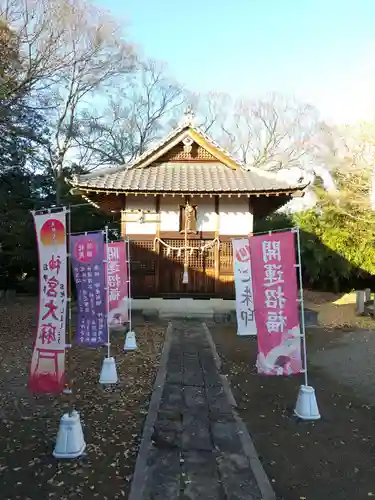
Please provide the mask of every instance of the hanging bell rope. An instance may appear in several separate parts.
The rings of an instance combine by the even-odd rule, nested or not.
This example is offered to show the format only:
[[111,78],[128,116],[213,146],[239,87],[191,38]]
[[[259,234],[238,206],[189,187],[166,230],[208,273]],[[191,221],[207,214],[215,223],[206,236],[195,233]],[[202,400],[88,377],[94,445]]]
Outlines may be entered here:
[[[205,244],[198,247],[187,246],[186,249],[192,256],[196,252],[204,252],[210,249],[216,245],[216,244],[220,246],[220,241],[218,237],[213,240],[211,240]],[[154,240],[154,252],[156,249],[156,244],[159,243],[166,248],[166,253],[168,257],[175,252],[180,252],[180,257],[184,249],[185,251],[185,246],[179,246],[181,247],[173,246],[168,244],[157,236]]]

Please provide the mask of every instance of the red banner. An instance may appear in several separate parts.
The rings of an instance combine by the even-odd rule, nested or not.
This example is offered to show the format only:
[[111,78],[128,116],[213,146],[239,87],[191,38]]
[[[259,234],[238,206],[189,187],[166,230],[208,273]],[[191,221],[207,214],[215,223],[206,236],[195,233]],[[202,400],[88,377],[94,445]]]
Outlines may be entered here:
[[126,250],[126,246],[124,241],[108,243],[108,273],[109,313],[109,326],[112,328],[120,327],[128,321],[129,313],[127,265]]
[[64,386],[65,364],[65,353],[67,272],[66,225],[66,211],[39,215],[34,215],[35,230],[37,238],[39,262],[39,310],[37,332],[32,356],[29,380],[29,390],[35,393],[60,393]]
[[302,369],[300,325],[299,321],[298,290],[296,268],[296,256],[293,231],[288,231],[250,237],[251,264],[252,268],[255,317],[258,336],[258,352],[257,365],[258,373],[269,375],[287,375],[300,373]]

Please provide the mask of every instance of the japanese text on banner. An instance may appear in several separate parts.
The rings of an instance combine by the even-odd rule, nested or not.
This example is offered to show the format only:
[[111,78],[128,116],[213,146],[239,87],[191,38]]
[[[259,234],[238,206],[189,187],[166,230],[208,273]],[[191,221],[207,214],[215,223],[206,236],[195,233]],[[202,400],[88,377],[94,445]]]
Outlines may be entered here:
[[61,391],[64,385],[65,357],[66,306],[67,268],[66,231],[66,211],[50,214],[34,215],[34,219],[39,253],[39,311],[37,332],[31,366],[29,385],[30,390],[34,392],[57,393]]
[[262,243],[262,257],[264,269],[264,279],[263,283],[264,289],[264,303],[267,314],[266,326],[268,333],[275,332],[279,332],[283,333],[286,325],[286,318],[284,314],[284,310],[286,305],[286,299],[284,293],[284,274],[281,262],[280,241],[272,241],[264,240]]
[[108,274],[109,312],[109,323],[110,327],[119,327],[128,321],[129,315],[128,286],[126,254],[126,246],[124,241],[117,242],[108,243]]
[[270,375],[286,375],[300,373],[302,367],[298,299],[298,292],[294,240],[294,234],[290,231],[281,233],[250,237],[254,283],[254,302],[258,335],[258,352],[257,365],[259,373]]
[[233,240],[233,253],[234,275],[236,299],[237,335],[256,335],[257,332],[254,313],[253,290],[252,275],[250,262],[251,262],[249,239],[247,238]]
[[75,235],[70,238],[73,273],[76,287],[78,302],[77,328],[76,337],[78,343],[93,346],[105,343],[107,339],[107,312],[105,282],[104,249],[104,239],[102,231],[85,235]]

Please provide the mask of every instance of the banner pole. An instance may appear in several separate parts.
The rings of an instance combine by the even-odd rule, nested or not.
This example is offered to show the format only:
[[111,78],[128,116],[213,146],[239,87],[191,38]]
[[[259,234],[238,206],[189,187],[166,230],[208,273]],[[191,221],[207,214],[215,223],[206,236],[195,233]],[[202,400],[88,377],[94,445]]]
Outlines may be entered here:
[[132,332],[132,305],[131,286],[130,265],[130,241],[128,237],[127,240],[127,252],[126,256],[127,260],[127,264],[128,284],[128,300],[129,308],[128,312],[129,318],[129,331]]
[[72,260],[71,257],[71,247],[70,243],[71,225],[71,212],[68,208],[67,215],[67,243],[68,247],[67,258],[67,278],[68,296],[67,300],[68,304],[68,318],[67,339],[68,341],[66,345],[66,360],[65,367],[66,365],[67,383],[63,393],[69,395],[69,414],[71,415],[74,408],[72,396],[72,391],[71,366],[69,349],[72,347],[72,290],[71,267]]
[[298,225],[295,230],[297,237],[297,246],[298,262],[299,288],[300,295],[299,300],[300,305],[301,303],[301,321],[302,339],[304,358],[304,371],[305,385],[308,386],[308,379],[307,356],[306,333],[305,328],[304,305],[303,283],[302,278],[301,253],[300,234],[300,230]]
[[109,291],[109,245],[108,226],[105,226],[105,242],[106,254],[104,262],[106,263],[106,294],[107,316],[107,357],[110,358],[110,336],[109,313],[110,304]]

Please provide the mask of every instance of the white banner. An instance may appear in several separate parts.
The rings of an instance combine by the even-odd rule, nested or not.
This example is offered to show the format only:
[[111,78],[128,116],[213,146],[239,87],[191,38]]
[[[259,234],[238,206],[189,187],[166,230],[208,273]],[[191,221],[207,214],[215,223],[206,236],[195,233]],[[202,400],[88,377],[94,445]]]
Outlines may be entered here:
[[34,214],[34,221],[37,240],[39,260],[39,305],[37,331],[31,363],[29,382],[29,388],[32,392],[41,393],[60,393],[64,386],[65,364],[65,344],[67,296],[67,257],[66,234],[66,209],[60,212],[41,214]]
[[237,335],[241,336],[248,335],[257,335],[257,330],[255,320],[254,308],[253,289],[250,255],[250,247],[248,238],[237,239],[232,240],[233,246],[234,281],[235,285],[236,305],[237,327]]

